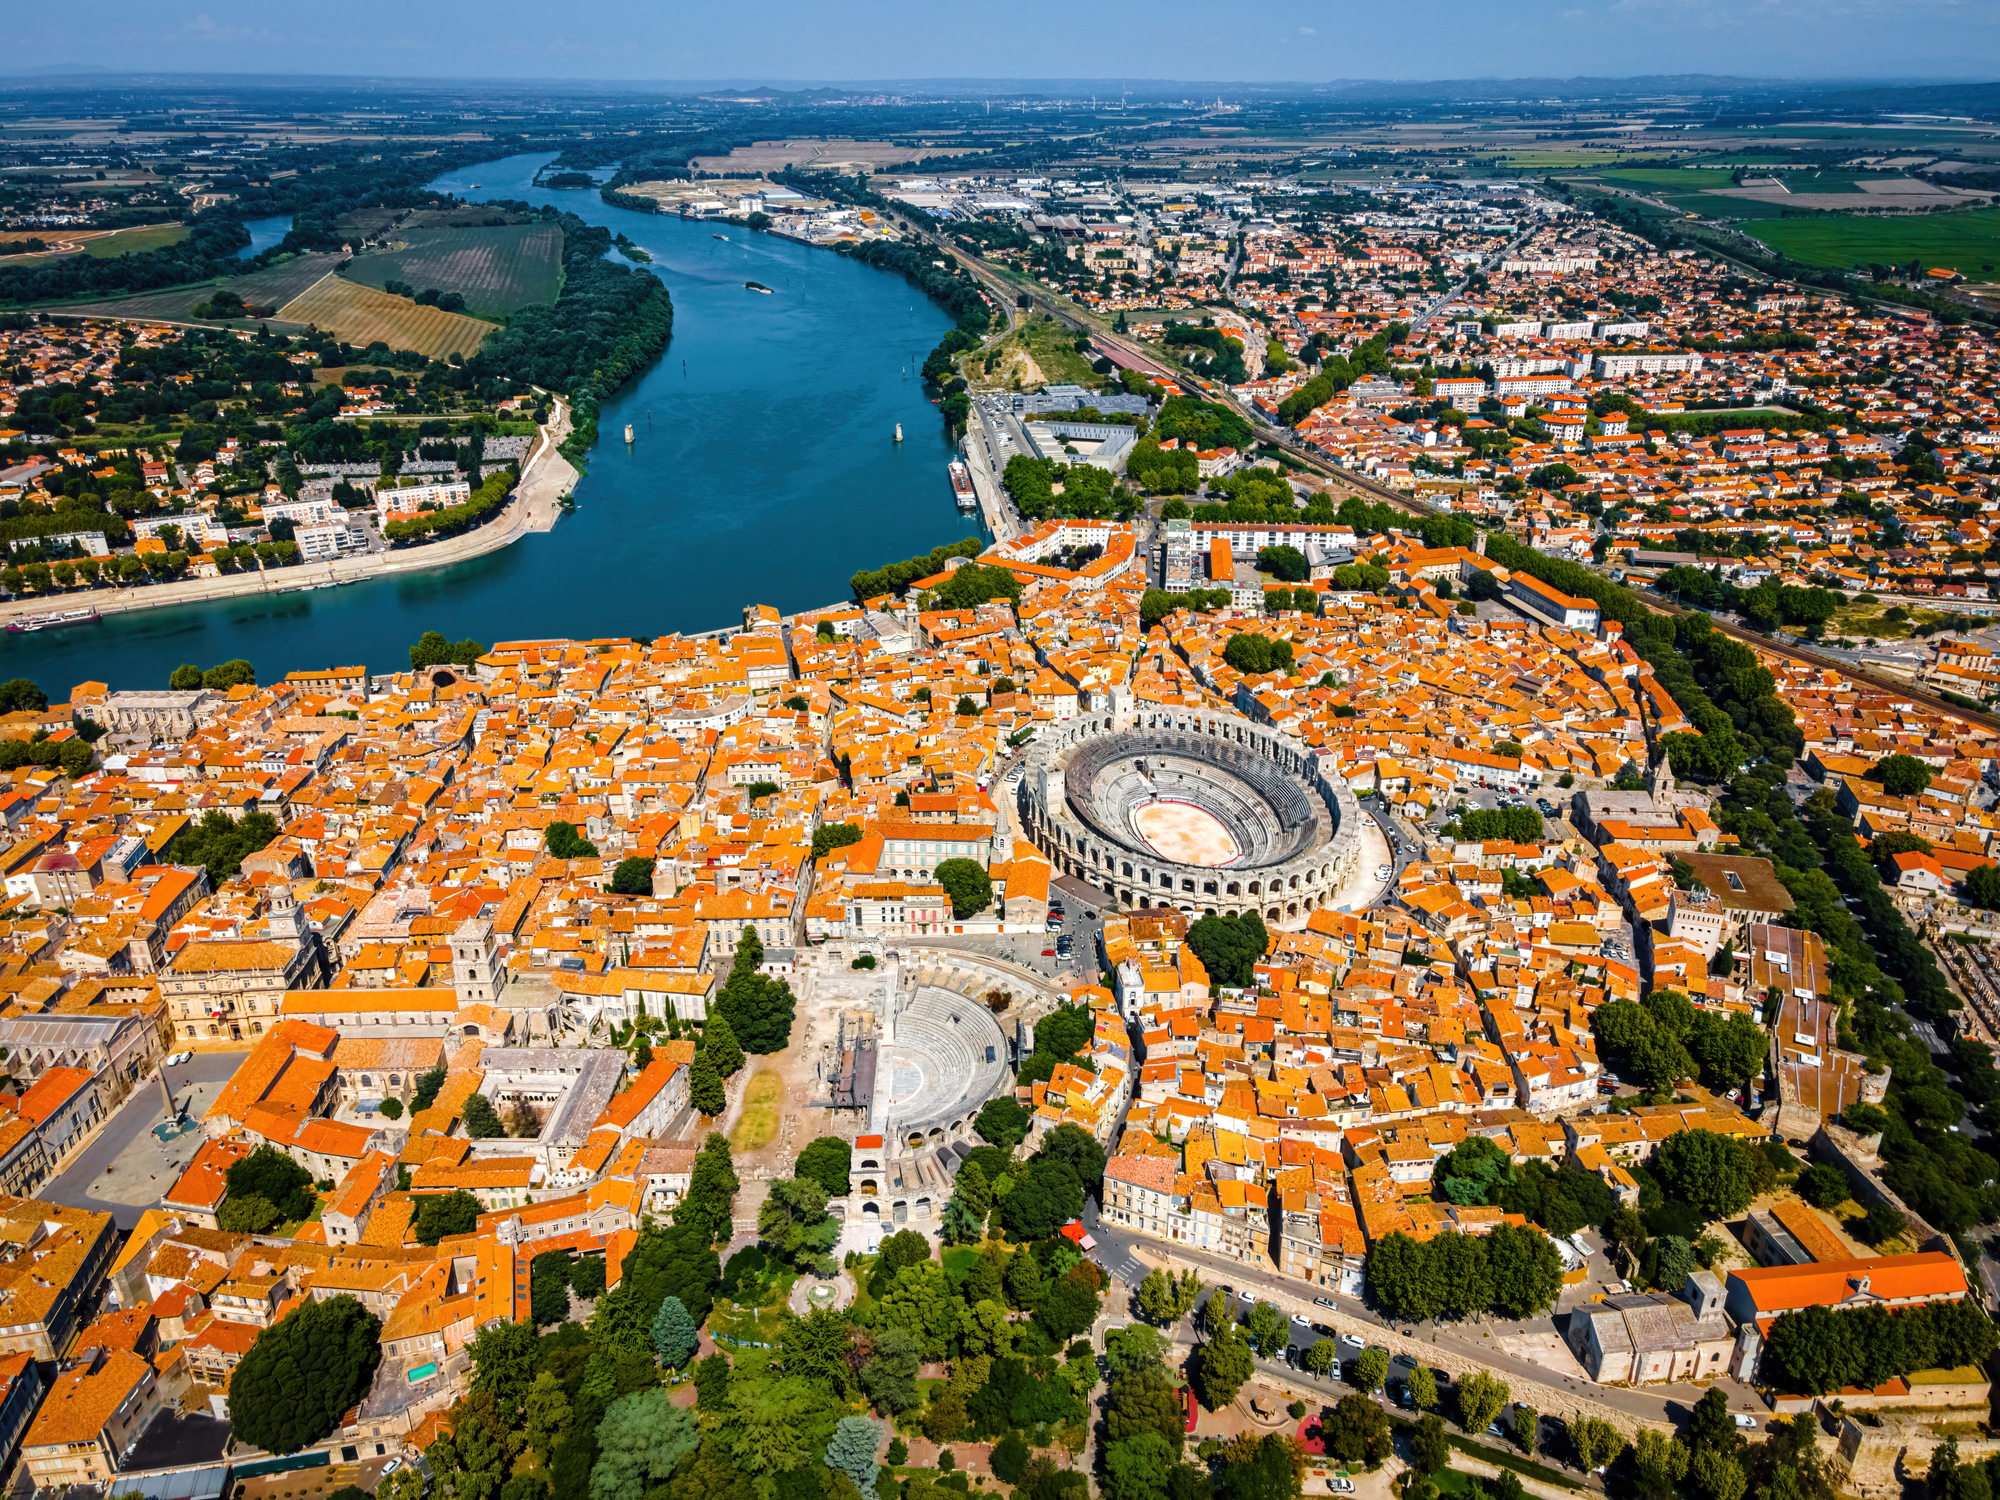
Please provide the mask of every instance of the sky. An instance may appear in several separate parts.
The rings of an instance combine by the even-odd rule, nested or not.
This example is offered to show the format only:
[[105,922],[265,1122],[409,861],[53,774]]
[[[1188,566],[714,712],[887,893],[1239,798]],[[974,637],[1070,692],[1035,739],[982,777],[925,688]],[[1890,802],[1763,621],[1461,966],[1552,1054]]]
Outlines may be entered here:
[[1757,78],[1959,80],[2000,78],[2000,4],[1981,0],[1435,0],[1391,5],[1377,0],[990,0],[954,5],[928,0],[738,0],[573,0],[559,7],[531,0],[344,0],[339,5],[274,5],[268,0],[66,0],[13,9],[2,73],[58,64],[100,65],[117,71],[326,74],[621,81],[720,80],[771,82],[954,78],[1118,77],[1232,81],[1610,76],[1698,72]]

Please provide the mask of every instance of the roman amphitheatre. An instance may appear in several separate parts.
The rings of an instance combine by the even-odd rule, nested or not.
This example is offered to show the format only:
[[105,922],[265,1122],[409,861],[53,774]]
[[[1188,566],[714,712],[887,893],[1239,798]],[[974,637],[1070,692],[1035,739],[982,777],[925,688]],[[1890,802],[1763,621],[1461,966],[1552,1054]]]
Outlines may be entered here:
[[1027,762],[1021,793],[1022,827],[1058,869],[1110,893],[1127,907],[1173,906],[1196,915],[1258,913],[1267,923],[1300,925],[1318,908],[1337,903],[1360,867],[1364,818],[1344,779],[1324,773],[1316,756],[1288,736],[1233,714],[1210,710],[1149,708],[1081,717],[1038,744]]

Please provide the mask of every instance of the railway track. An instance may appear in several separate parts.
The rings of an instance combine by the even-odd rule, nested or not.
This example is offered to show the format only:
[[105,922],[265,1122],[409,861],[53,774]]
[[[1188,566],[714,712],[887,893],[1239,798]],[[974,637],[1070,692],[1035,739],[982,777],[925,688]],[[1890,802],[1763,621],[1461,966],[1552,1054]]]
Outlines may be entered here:
[[[1048,295],[1034,288],[1023,288],[1003,278],[981,259],[943,238],[933,238],[932,246],[953,256],[991,293],[1001,299],[1011,318],[1020,296],[1028,296],[1031,311],[1039,310],[1108,351],[1119,354],[1136,368],[1179,383],[1193,379],[1187,372],[1172,369],[1126,340],[1095,327]],[[1370,478],[1307,452],[1295,433],[1272,426],[1247,411],[1244,415],[1261,438],[1284,449],[1292,459],[1323,478],[1332,479],[1419,517],[1448,514],[1441,508],[1395,490]]]
[[[1953,704],[1934,693],[1872,669],[1851,665],[1770,639],[1710,615],[1711,627],[1750,646],[1756,652],[1786,659],[1820,670],[1828,670],[1923,704],[1935,710],[2000,733],[2000,717]],[[1654,612],[1672,616],[1699,613],[1668,601],[1650,590],[1633,589],[1634,596]]]

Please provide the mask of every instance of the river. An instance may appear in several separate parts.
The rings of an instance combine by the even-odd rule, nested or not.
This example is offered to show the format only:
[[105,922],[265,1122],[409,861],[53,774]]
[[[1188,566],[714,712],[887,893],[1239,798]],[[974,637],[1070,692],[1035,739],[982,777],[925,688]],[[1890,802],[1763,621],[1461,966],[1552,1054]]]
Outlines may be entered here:
[[244,226],[251,236],[250,243],[236,253],[236,259],[250,259],[265,250],[279,245],[290,232],[294,217],[287,215],[244,221]]
[[[547,532],[458,565],[328,590],[141,611],[53,631],[3,637],[0,678],[32,677],[58,702],[79,682],[101,679],[117,689],[163,688],[174,665],[249,658],[265,682],[302,668],[363,664],[376,671],[408,669],[407,649],[427,629],[480,640],[684,633],[737,624],[744,604],[770,604],[788,613],[846,597],[850,575],[979,531],[980,522],[955,510],[946,468],[954,452],[914,370],[952,322],[902,278],[778,237],[610,207],[595,192],[533,188],[542,154],[496,160],[439,178],[431,186],[471,198],[551,203],[629,237],[650,254],[675,303],[674,337],[663,360],[602,405],[599,442],[574,493],[578,509]],[[752,278],[775,290],[768,297],[744,288]]]

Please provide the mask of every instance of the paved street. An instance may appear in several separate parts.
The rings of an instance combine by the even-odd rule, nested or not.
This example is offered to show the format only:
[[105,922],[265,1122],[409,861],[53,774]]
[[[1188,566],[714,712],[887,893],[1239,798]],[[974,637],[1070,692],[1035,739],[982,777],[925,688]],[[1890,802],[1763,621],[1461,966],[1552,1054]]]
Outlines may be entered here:
[[[1210,1285],[1225,1283],[1274,1303],[1283,1311],[1324,1320],[1328,1311],[1418,1340],[1424,1332],[1415,1326],[1397,1326],[1354,1297],[1341,1295],[1238,1262],[1126,1232],[1100,1221],[1095,1204],[1087,1204],[1084,1222],[1097,1243],[1095,1258],[1112,1274],[1136,1287],[1146,1272],[1134,1249],[1144,1246],[1154,1258],[1196,1268]],[[1511,1375],[1575,1394],[1649,1421],[1678,1421],[1701,1398],[1708,1386],[1684,1384],[1648,1386],[1638,1390],[1608,1387],[1561,1374],[1548,1365],[1509,1354],[1498,1345],[1498,1339],[1511,1334],[1556,1332],[1554,1315],[1522,1322],[1497,1321],[1431,1328],[1429,1340],[1443,1350],[1488,1367],[1504,1379]],[[1761,1426],[1769,1411],[1750,1388],[1726,1377],[1713,1383],[1726,1392],[1732,1410],[1756,1416]],[[1276,1362],[1265,1362],[1285,1371],[1288,1379],[1309,1381],[1313,1378]],[[1330,1298],[1333,1309],[1316,1307],[1317,1297]]]
[[[144,1078],[89,1146],[37,1195],[50,1202],[100,1212],[111,1211],[121,1231],[132,1228],[146,1209],[156,1206],[205,1137],[197,1130],[163,1145],[149,1134],[153,1127],[164,1122],[165,1114],[157,1076]],[[168,1070],[168,1080],[177,1100],[186,1099],[196,1121],[248,1052],[198,1052],[188,1064]]]

